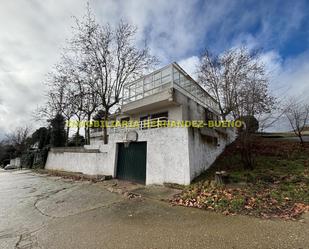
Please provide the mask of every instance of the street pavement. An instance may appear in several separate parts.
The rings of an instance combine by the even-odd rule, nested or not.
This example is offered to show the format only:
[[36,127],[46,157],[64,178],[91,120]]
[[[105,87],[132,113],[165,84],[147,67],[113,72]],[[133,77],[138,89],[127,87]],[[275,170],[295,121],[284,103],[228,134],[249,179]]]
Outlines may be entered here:
[[[10,248],[35,249],[39,248],[54,249],[135,248],[133,249],[184,248],[246,249],[251,248],[305,249],[309,248],[309,218],[307,214],[299,221],[267,220],[243,216],[226,216],[212,212],[190,208],[172,206],[166,201],[162,200],[173,194],[173,190],[156,186],[145,187],[136,185],[128,186],[114,180],[105,182],[95,183],[84,181],[76,181],[43,175],[36,174],[28,170],[8,171],[0,170],[0,249]],[[119,191],[116,186],[124,186],[125,191]]]

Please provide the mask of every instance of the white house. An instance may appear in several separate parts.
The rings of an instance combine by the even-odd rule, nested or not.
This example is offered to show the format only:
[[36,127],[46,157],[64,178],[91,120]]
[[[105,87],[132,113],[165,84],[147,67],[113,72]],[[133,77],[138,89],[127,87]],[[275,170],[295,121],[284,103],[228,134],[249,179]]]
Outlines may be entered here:
[[[80,148],[52,149],[49,153],[46,165],[46,169],[53,169],[78,172],[93,175],[112,175],[113,177],[148,184],[161,184],[165,182],[183,184],[188,184],[197,176],[211,165],[229,143],[235,139],[235,133],[233,129],[223,128],[193,127],[174,127],[173,124],[183,121],[201,120],[205,122],[210,119],[219,119],[218,105],[214,99],[198,84],[175,62],[124,86],[121,111],[117,117],[118,121],[138,120],[140,125],[136,128],[116,127],[108,129],[108,144],[103,144],[102,130],[93,130],[91,137],[91,144]],[[146,124],[152,124],[151,128]]]

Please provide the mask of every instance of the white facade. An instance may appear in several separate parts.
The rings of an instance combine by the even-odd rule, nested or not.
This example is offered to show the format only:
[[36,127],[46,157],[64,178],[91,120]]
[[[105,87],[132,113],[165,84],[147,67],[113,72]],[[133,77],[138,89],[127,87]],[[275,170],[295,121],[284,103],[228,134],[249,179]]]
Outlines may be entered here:
[[[53,169],[78,172],[93,175],[97,174],[117,176],[118,143],[123,143],[127,140],[129,132],[135,131],[137,135],[137,142],[147,142],[146,167],[146,184],[162,184],[166,182],[182,184],[189,184],[197,176],[211,165],[229,143],[235,139],[235,131],[228,129],[217,130],[208,128],[175,128],[159,127],[148,129],[121,129],[117,128],[109,130],[109,140],[107,145],[103,145],[102,132],[92,133],[91,145],[85,146],[85,150],[81,152],[67,151],[50,151],[46,165],[46,169]],[[215,116],[219,115],[216,102],[176,64],[174,63],[135,82],[128,84],[124,89],[124,101],[122,107],[122,112],[117,119],[126,118],[137,120],[146,117],[150,118],[159,113],[166,113],[168,120],[176,121],[185,120],[205,120],[206,112],[210,112]],[[88,149],[97,150],[87,153]]]

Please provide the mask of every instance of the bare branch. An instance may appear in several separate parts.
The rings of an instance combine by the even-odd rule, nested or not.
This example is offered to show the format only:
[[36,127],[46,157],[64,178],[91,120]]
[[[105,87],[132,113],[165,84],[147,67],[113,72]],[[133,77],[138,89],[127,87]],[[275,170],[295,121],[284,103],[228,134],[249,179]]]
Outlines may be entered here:
[[302,136],[304,135],[302,133],[308,124],[309,120],[309,105],[304,101],[300,99],[295,97],[291,97],[287,102],[283,109],[285,115],[290,124],[291,127],[296,136],[299,137],[300,141],[302,145],[304,144]]
[[201,58],[201,64],[199,70],[199,81],[214,98],[218,101],[221,114],[224,119],[228,115],[232,114],[235,118],[248,115],[256,115],[269,112],[274,105],[274,98],[268,93],[268,86],[269,82],[266,76],[265,67],[261,62],[258,53],[252,53],[244,47],[231,49],[218,56],[211,55],[207,50]]

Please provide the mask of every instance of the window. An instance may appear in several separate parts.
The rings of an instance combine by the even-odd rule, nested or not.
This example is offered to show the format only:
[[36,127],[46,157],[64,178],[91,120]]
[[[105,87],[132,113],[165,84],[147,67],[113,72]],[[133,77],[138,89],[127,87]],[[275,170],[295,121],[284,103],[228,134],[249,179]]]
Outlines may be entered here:
[[130,117],[123,117],[125,118],[121,118],[120,120],[122,127],[128,127],[130,119]]
[[151,119],[156,119],[161,118],[159,119],[167,120],[168,118],[168,112],[163,112],[159,113],[156,113],[151,115]]
[[147,119],[148,121],[148,115],[144,116],[141,116],[140,119],[140,125],[141,129],[148,129],[148,124]]
[[160,113],[156,113],[151,115],[150,118],[152,120],[151,124],[151,128],[157,128],[161,127],[162,124],[159,122],[163,121],[167,121],[168,119],[168,112],[162,112]]
[[158,121],[158,120],[163,121],[168,121],[168,112],[159,112],[161,113],[156,113],[149,115],[141,116],[140,119],[141,129],[155,128],[159,128],[161,124]]
[[129,122],[130,121],[130,117],[123,117],[125,118],[121,118],[120,121],[121,123],[125,122]]

